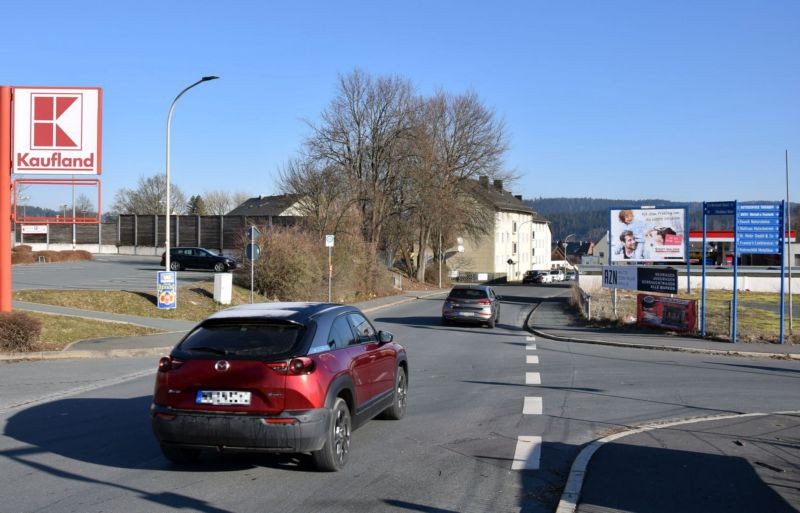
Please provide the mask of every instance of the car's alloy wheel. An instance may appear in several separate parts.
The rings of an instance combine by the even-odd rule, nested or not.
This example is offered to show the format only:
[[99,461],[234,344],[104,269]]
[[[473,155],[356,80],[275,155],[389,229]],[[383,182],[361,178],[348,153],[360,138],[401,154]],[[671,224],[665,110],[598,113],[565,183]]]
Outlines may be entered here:
[[325,444],[319,451],[313,451],[312,456],[315,464],[318,469],[324,471],[337,471],[344,467],[348,459],[349,455],[351,435],[351,419],[349,409],[346,402],[341,398],[337,398],[334,403],[331,413],[330,423]]
[[219,262],[214,265],[214,271],[220,273],[225,271],[225,266],[223,263]]
[[180,262],[174,261],[173,260],[170,264],[170,269],[173,271],[179,271],[181,270],[181,266]]
[[395,379],[395,385],[393,402],[391,406],[382,412],[381,418],[392,420],[399,420],[404,416],[407,404],[408,386],[408,380],[405,368],[401,367],[398,367]]

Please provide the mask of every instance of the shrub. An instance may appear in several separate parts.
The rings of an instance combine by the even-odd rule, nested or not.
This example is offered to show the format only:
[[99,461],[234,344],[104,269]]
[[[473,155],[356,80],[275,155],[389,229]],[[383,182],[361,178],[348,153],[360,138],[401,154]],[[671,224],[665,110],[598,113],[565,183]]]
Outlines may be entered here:
[[29,245],[19,245],[12,248],[12,252],[26,253],[30,253],[32,251],[32,247]]
[[39,342],[42,327],[41,321],[22,312],[12,312],[8,313],[0,313],[0,349],[6,351],[24,352],[34,350]]
[[12,252],[11,257],[11,261],[12,265],[15,264],[29,264],[35,262],[35,258],[32,252]]

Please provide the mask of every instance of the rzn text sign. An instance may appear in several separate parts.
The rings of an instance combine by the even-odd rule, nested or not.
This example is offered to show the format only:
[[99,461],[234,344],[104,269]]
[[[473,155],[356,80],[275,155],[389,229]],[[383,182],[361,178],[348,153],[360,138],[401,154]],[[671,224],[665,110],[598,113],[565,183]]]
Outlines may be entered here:
[[13,92],[13,172],[29,174],[101,174],[101,111],[102,91],[98,88],[29,88],[16,87]]

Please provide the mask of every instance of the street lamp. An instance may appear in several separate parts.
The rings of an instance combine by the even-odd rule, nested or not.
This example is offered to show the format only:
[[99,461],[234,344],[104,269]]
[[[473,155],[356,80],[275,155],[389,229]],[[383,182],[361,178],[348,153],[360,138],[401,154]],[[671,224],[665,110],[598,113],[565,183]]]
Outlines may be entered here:
[[567,267],[569,263],[567,256],[567,249],[568,241],[569,237],[575,237],[577,236],[573,233],[574,234],[569,234],[564,238],[562,242],[564,255],[565,264],[564,267],[564,273],[566,277]]
[[28,200],[30,200],[30,196],[24,195],[26,196],[22,196],[18,199],[22,202],[23,212],[23,219],[27,218],[26,217],[26,208]]
[[190,89],[204,82],[220,78],[216,76],[204,76],[201,79],[185,88],[176,96],[171,105],[169,110],[166,129],[166,237],[165,250],[166,248],[165,258],[166,270],[170,269],[170,203],[170,130],[172,114],[175,106],[179,98]]

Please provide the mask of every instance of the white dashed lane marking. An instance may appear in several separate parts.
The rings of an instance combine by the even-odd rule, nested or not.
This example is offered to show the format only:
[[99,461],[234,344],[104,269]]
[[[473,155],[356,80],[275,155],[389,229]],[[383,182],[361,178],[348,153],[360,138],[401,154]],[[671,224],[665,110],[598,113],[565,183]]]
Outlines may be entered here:
[[529,396],[524,398],[523,414],[528,415],[541,415],[543,410],[542,398]]
[[526,346],[526,350],[536,350],[536,344],[528,344],[530,345]]
[[535,470],[539,468],[541,450],[542,438],[538,436],[519,436],[518,439],[512,464],[512,470]]
[[540,373],[536,372],[526,372],[526,384],[531,385],[537,385],[541,384],[541,380]]
[[538,356],[532,355],[527,355],[526,359],[526,363],[531,364],[539,364],[539,360]]
[[532,342],[536,340],[535,336],[526,336],[526,340],[530,342]]

